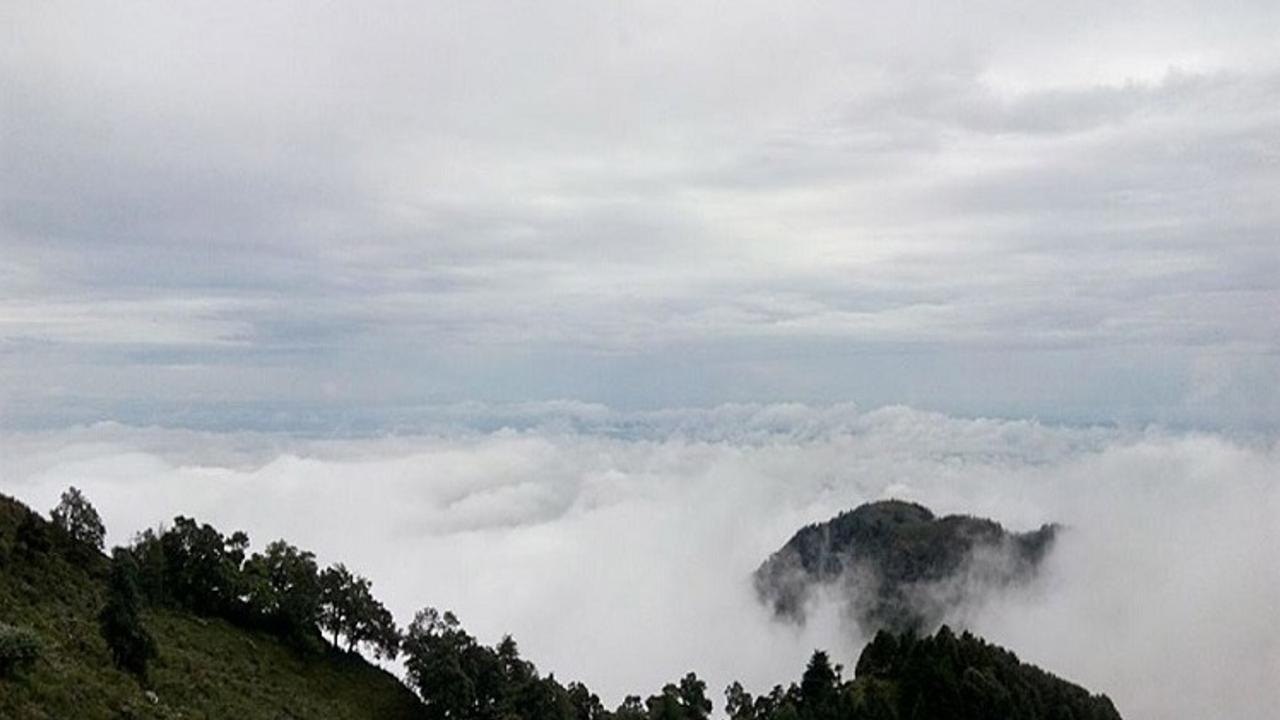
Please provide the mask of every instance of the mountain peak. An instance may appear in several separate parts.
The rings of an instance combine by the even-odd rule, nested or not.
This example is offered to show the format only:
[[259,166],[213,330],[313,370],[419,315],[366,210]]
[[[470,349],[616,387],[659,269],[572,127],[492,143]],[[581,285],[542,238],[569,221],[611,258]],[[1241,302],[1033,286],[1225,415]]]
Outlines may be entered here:
[[949,611],[993,589],[1030,579],[1053,542],[1058,527],[1050,524],[1028,533],[1010,533],[994,520],[964,515],[936,516],[930,509],[917,503],[893,499],[864,504],[824,522],[812,524],[801,529],[755,571],[754,581],[759,597],[780,617],[803,624],[806,608],[818,587],[833,589],[849,614],[865,632],[886,629],[901,631],[937,626]]

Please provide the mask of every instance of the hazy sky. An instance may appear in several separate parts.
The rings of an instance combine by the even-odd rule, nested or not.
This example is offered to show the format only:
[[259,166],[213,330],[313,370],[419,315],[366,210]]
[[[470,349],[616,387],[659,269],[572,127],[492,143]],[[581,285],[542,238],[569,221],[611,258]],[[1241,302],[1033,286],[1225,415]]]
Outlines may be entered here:
[[0,426],[53,426],[93,419],[206,427],[383,427],[424,405],[574,400],[637,408],[783,400],[899,403],[968,414],[1274,428],[1280,410],[1280,4],[1273,2],[890,3],[826,2],[77,3],[16,0],[0,12]]

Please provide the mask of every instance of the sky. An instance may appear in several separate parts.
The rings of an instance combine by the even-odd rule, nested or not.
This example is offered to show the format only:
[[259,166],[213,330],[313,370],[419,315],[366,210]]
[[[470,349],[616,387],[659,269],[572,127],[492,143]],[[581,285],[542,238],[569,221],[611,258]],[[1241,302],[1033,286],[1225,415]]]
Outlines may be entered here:
[[821,599],[805,629],[773,624],[750,593],[748,574],[799,527],[880,497],[991,517],[1018,531],[1057,521],[1070,525],[1036,584],[955,608],[952,620],[1116,701],[1126,718],[1271,718],[1280,663],[1280,222],[1280,4],[1274,2],[671,2],[79,2],[11,0],[0,4],[0,490],[47,512],[66,485],[79,485],[104,514],[113,544],[182,513],[250,534],[257,548],[280,536],[366,574],[403,625],[422,604],[451,608],[486,643],[512,631],[539,668],[586,681],[611,703],[698,670],[716,694],[732,678],[757,691],[796,677],[815,646],[851,665],[863,640]]
[[758,402],[901,404],[964,415],[1240,429],[1275,428],[1280,414],[1280,227],[1280,8],[1274,2],[866,3],[367,2],[179,3],[82,3],[53,1],[4,3],[0,83],[0,427],[53,428],[105,420],[196,429],[384,430],[441,404],[579,401],[632,410]]

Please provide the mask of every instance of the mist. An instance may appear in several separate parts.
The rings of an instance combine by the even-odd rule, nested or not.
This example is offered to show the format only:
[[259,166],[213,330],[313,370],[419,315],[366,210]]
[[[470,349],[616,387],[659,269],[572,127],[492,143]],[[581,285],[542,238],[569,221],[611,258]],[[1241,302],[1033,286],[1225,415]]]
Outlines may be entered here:
[[948,618],[1062,677],[1110,695],[1125,718],[1267,718],[1280,700],[1280,448],[1275,439],[1147,428],[1077,427],[1026,421],[960,418],[895,406],[866,412],[850,406],[754,405],[627,414],[598,407],[525,408],[518,428],[467,421],[404,435],[317,439],[270,433],[209,433],[107,424],[0,436],[0,490],[47,512],[68,484],[82,488],[104,516],[112,544],[181,514],[250,534],[255,549],[279,537],[316,552],[321,563],[340,561],[373,579],[375,592],[404,624],[425,604],[455,610],[466,628],[488,644],[511,632],[542,672],[585,682],[612,707],[628,693],[649,694],[692,669],[707,681],[714,698],[735,678],[755,692],[796,679],[814,648],[828,649],[850,671],[865,638],[841,618],[839,603],[820,600],[802,628],[775,621],[755,597],[749,574],[799,528],[870,500],[893,497],[921,502],[939,514],[966,513],[989,517],[1018,532],[1056,521],[1067,525],[1034,582],[953,610]]

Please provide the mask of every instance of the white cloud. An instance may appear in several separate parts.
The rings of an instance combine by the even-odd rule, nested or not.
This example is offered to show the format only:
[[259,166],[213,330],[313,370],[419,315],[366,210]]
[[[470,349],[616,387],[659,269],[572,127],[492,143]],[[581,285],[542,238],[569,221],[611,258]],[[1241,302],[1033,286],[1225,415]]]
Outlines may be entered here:
[[[442,412],[454,427],[427,434],[347,440],[306,440],[268,434],[212,434],[109,426],[3,436],[3,490],[46,510],[66,484],[81,486],[104,513],[113,541],[181,512],[249,533],[259,548],[278,535],[365,572],[402,622],[423,603],[452,608],[486,642],[512,631],[530,658],[562,679],[583,679],[615,703],[627,692],[648,693],[693,668],[717,691],[735,677],[756,689],[798,677],[809,651],[823,646],[851,664],[860,645],[831,609],[801,631],[771,622],[752,596],[748,574],[801,525],[890,494],[920,501],[941,513],[966,512],[992,517],[1017,530],[1056,520],[1068,524],[1043,580],[1027,592],[963,612],[976,630],[1054,672],[1111,695],[1127,718],[1266,717],[1279,700],[1272,679],[1280,669],[1280,577],[1272,571],[1280,564],[1280,450],[1274,441],[1161,431],[1053,426],[1027,421],[959,419],[899,407],[863,413],[846,406],[763,405],[633,414],[567,403],[556,408],[459,406]],[[482,415],[526,429],[477,431]]]

